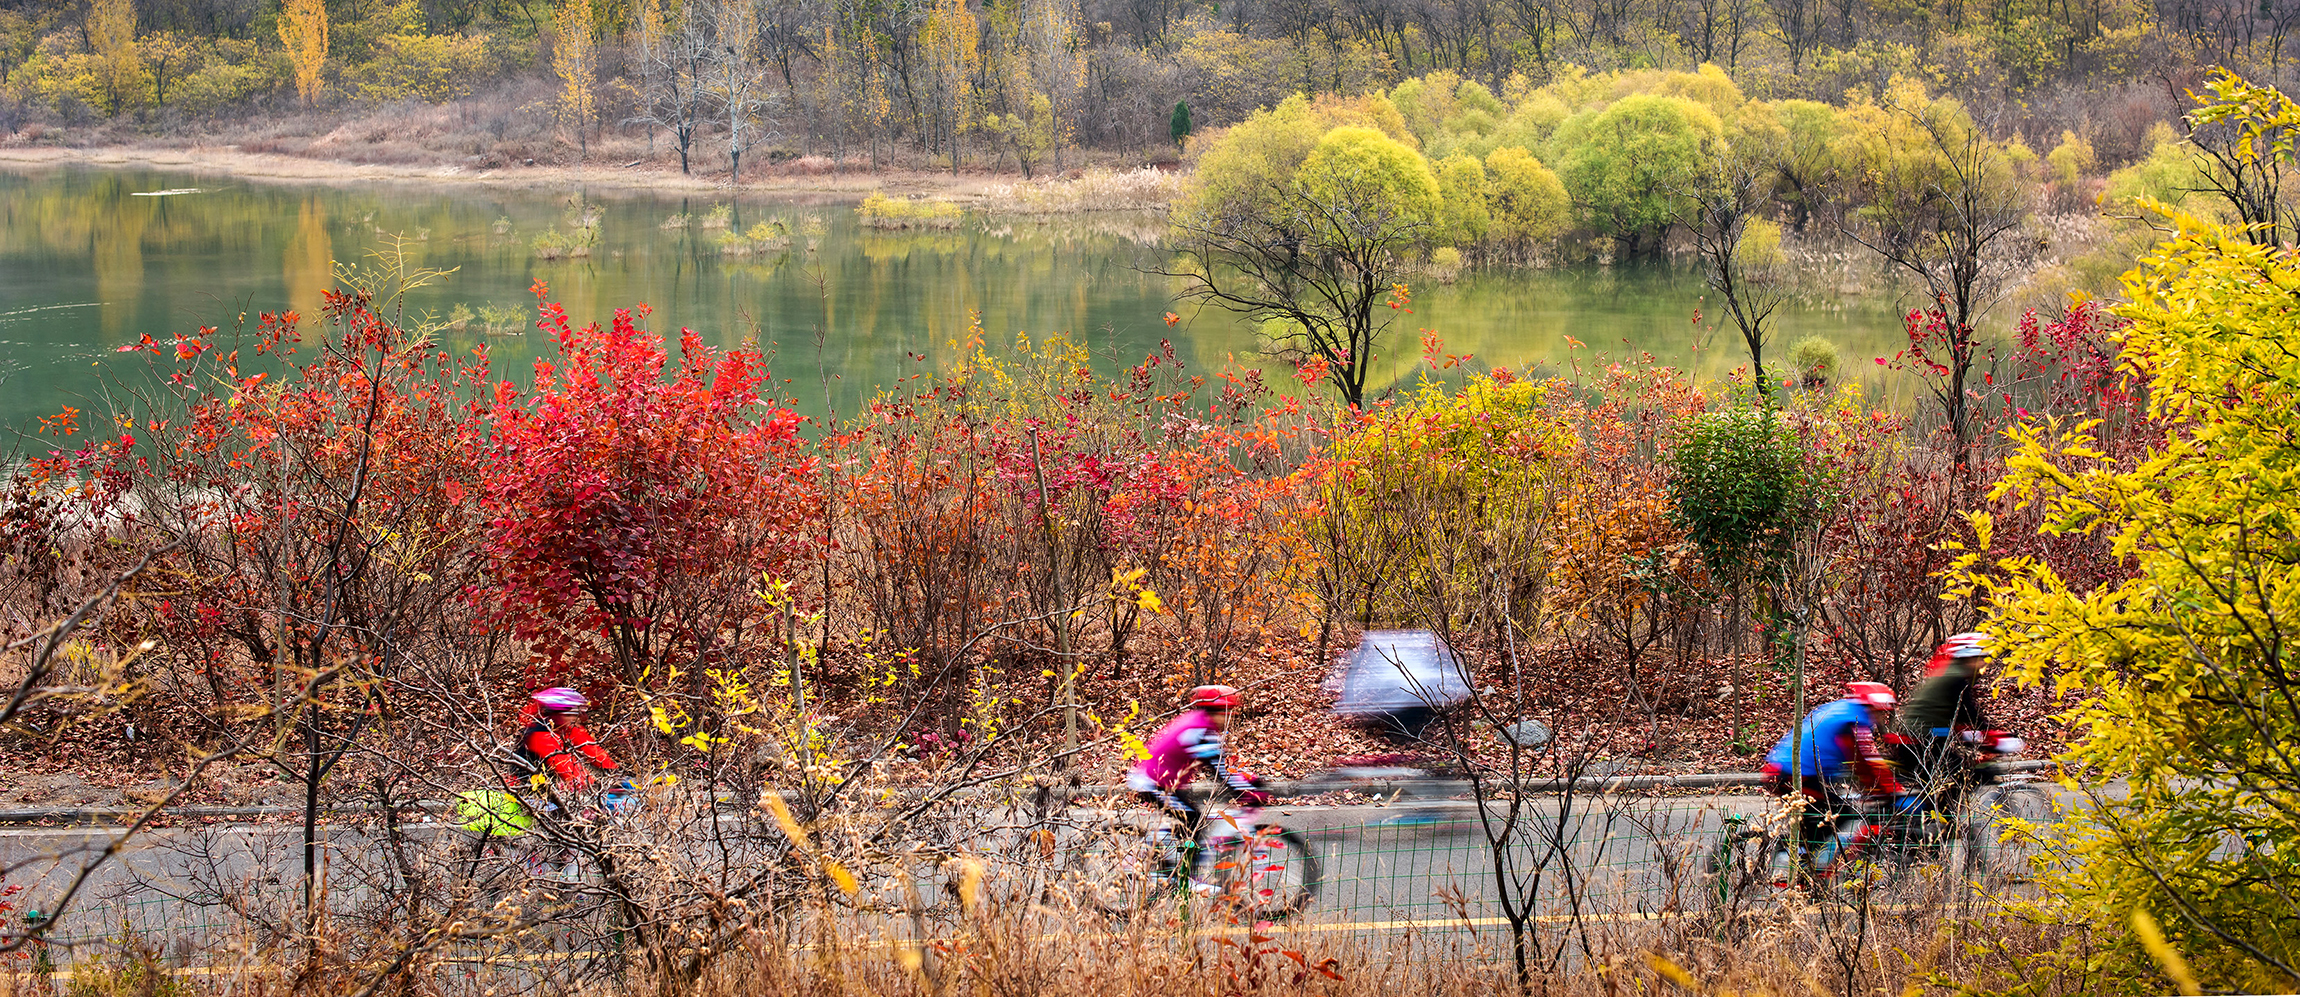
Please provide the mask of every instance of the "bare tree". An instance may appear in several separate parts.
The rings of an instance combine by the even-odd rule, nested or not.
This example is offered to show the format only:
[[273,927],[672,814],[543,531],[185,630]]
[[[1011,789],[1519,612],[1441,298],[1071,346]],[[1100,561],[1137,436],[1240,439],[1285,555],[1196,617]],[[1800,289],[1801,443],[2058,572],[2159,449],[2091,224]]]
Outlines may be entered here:
[[653,26],[639,39],[639,112],[628,123],[644,123],[669,130],[680,153],[682,173],[691,173],[691,151],[695,139],[710,117],[709,92],[716,75],[720,49],[714,43],[711,20],[700,11],[701,3],[682,3],[668,23]]
[[1185,281],[1180,297],[1219,307],[1257,321],[1278,320],[1270,339],[1280,352],[1324,363],[1326,381],[1353,407],[1363,404],[1377,348],[1400,310],[1383,307],[1406,277],[1406,250],[1426,236],[1430,222],[1405,210],[1376,183],[1343,185],[1341,197],[1318,197],[1292,178],[1267,182],[1260,193],[1176,223],[1178,264],[1150,271]]
[[1930,361],[1939,366],[1931,387],[1953,440],[1961,451],[1970,434],[1967,390],[1978,351],[1975,322],[2006,288],[2020,245],[2015,237],[2026,218],[2031,193],[2003,150],[1984,127],[1953,101],[1937,100],[1920,107],[1886,108],[1894,123],[1906,126],[1869,146],[1863,166],[1873,228],[1847,226],[1847,234],[1923,284],[1937,309],[1941,341]]
[[1779,251],[1780,229],[1766,216],[1780,173],[1759,150],[1735,149],[1726,154],[1703,189],[1686,192],[1687,209],[1679,220],[1693,235],[1709,287],[1720,296],[1750,355],[1753,380],[1768,400],[1774,389],[1765,369],[1764,354],[1771,331],[1766,325],[1774,311],[1788,298],[1789,290]]
[[740,184],[741,157],[751,147],[777,136],[771,120],[761,117],[776,104],[767,86],[767,68],[755,57],[760,23],[755,0],[713,0],[708,15],[711,19],[714,49],[709,88],[727,129],[727,146],[730,159],[730,183]]
[[1772,0],[1767,5],[1773,20],[1774,35],[1784,45],[1793,70],[1799,68],[1818,43],[1822,14],[1818,0]]

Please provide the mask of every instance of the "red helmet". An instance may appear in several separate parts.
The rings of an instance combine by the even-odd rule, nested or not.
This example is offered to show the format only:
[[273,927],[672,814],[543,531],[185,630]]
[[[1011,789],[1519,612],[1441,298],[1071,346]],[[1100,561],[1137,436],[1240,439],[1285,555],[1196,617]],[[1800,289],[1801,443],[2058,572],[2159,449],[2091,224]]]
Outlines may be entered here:
[[1889,709],[1896,705],[1897,699],[1890,687],[1882,683],[1866,681],[1858,681],[1846,683],[1846,697],[1859,701],[1872,708]]
[[1987,657],[1993,655],[1990,646],[1994,637],[1983,632],[1965,632],[1951,636],[1938,647],[1927,664],[1927,678],[1941,675],[1954,660],[1961,659]]
[[1239,691],[1234,687],[1223,685],[1205,685],[1192,688],[1189,697],[1189,706],[1194,709],[1230,709],[1240,705],[1241,697]]

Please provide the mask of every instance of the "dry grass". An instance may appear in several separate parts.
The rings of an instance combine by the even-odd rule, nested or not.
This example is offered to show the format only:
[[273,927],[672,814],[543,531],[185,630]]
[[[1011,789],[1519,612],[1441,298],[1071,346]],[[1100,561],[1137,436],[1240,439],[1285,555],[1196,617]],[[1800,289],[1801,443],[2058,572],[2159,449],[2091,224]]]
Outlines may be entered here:
[[1090,169],[1067,179],[1028,180],[991,187],[985,191],[984,208],[995,212],[1025,214],[1060,214],[1084,212],[1162,210],[1181,195],[1186,181],[1185,175],[1151,167],[1126,170]]
[[[463,962],[441,959],[384,992],[473,997],[525,990],[536,997],[646,993],[725,997],[777,994],[792,997],[938,997],[951,994],[1012,994],[1039,997],[1171,997],[1176,994],[1491,995],[1519,993],[1507,929],[1438,926],[1368,934],[1317,924],[1267,926],[1149,921],[1117,925],[1041,908],[972,912],[921,936],[902,918],[802,915],[767,920],[703,962],[700,972],[669,978],[636,953],[619,969],[544,951]],[[1694,919],[1634,922],[1582,933],[1567,925],[1543,925],[1532,989],[1556,997],[1665,993],[1769,995],[1947,993],[2005,988],[2020,982],[2037,997],[2098,992],[2099,982],[2039,970],[2038,953],[2081,940],[2068,932],[2006,920],[1965,921],[1878,911],[1857,927],[1845,913],[1805,909],[1731,927]],[[28,960],[0,966],[0,994],[30,995],[362,994],[375,978],[358,963],[344,960],[340,942],[335,956],[308,965],[292,950],[233,957],[195,974],[172,968],[160,946],[138,945],[72,966],[59,986],[33,972]]]

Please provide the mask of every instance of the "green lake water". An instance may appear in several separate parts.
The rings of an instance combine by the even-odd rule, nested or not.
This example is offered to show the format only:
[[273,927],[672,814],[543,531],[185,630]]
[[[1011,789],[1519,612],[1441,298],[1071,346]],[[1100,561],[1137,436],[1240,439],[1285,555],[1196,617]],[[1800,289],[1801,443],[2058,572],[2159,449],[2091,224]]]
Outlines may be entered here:
[[[890,233],[860,227],[850,205],[578,191],[440,190],[409,184],[286,187],[144,170],[57,168],[0,173],[0,422],[16,427],[67,404],[98,412],[108,379],[140,371],[140,356],[114,351],[146,334],[160,339],[286,307],[315,316],[334,261],[360,261],[398,236],[411,265],[458,270],[442,283],[409,294],[409,311],[469,319],[438,335],[458,350],[487,344],[500,375],[522,379],[547,340],[535,329],[531,284],[540,278],[577,322],[606,321],[617,306],[652,305],[648,327],[667,333],[692,326],[709,342],[732,347],[751,337],[775,352],[773,367],[803,411],[852,413],[867,398],[945,357],[975,312],[994,343],[1016,334],[1068,333],[1089,343],[1109,370],[1137,361],[1168,337],[1193,369],[1264,365],[1254,332],[1229,314],[1177,306],[1174,282],[1141,271],[1160,262],[1152,220],[1089,217],[1041,222],[971,216],[959,231]],[[1413,311],[1395,326],[1377,383],[1392,382],[1419,360],[1420,328],[1436,329],[1449,353],[1473,353],[1481,364],[1564,364],[1572,359],[1567,337],[1587,345],[1582,356],[1648,353],[1705,377],[1720,377],[1745,360],[1736,337],[1706,313],[1697,272],[1653,265],[1495,271],[1416,290]],[[1831,338],[1848,368],[1897,349],[1903,339],[1890,302],[1791,304],[1778,317],[1777,350],[1809,333]],[[789,249],[728,256],[706,220],[722,204],[731,230],[778,222],[793,233]],[[597,242],[586,259],[539,260],[533,242],[587,211],[597,216]],[[1171,329],[1161,319],[1171,309],[1184,317]]]

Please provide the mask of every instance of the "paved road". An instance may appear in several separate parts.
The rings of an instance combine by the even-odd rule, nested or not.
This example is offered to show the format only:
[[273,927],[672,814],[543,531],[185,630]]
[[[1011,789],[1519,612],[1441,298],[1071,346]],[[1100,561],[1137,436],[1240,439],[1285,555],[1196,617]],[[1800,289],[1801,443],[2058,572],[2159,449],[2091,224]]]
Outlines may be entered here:
[[[1755,814],[1768,805],[1764,797],[1721,793],[1687,796],[1528,797],[1511,858],[1536,897],[1538,914],[1620,920],[1664,916],[1700,905],[1699,880],[1727,814]],[[1312,909],[1315,919],[1335,930],[1377,929],[1429,922],[1499,923],[1492,849],[1472,804],[1463,800],[1400,800],[1387,805],[1275,807],[1264,816],[1305,833],[1321,856],[1325,881]],[[285,909],[300,892],[301,855],[296,827],[262,825],[152,830],[92,878],[57,937],[96,949],[132,930],[188,956],[241,923],[229,907]],[[42,909],[86,860],[112,842],[116,829],[0,829],[0,882],[24,886],[19,909]],[[354,827],[329,829],[329,869],[339,889],[357,890],[375,874],[377,844]],[[954,828],[955,849],[989,856],[994,877],[1011,857],[1033,853],[1000,820],[988,819],[981,828]],[[1145,810],[1080,808],[1067,814],[1071,823],[1096,827],[1147,822]],[[924,895],[935,896],[952,866],[937,866],[930,854],[919,866]],[[415,837],[443,844],[467,839],[435,825],[417,825]],[[865,883],[896,900],[892,879]]]

